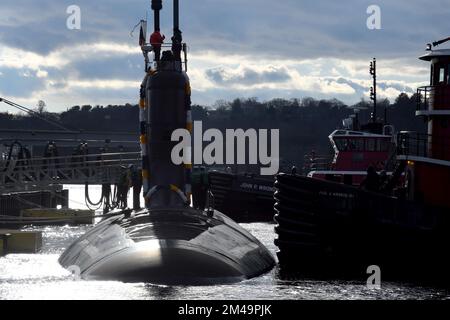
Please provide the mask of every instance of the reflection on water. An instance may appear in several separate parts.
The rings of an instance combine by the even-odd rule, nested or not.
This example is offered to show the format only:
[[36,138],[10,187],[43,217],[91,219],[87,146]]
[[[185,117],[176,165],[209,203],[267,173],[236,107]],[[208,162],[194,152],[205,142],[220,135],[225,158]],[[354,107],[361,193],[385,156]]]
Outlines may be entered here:
[[[35,228],[44,232],[44,243],[42,253],[34,255],[9,255],[0,259],[0,299],[87,299],[91,300],[104,299],[148,299],[152,300],[195,299],[211,300],[244,299],[254,300],[261,299],[276,300],[287,299],[291,300],[310,299],[445,299],[449,297],[448,293],[440,289],[428,288],[396,283],[383,283],[381,290],[369,289],[362,282],[342,281],[321,281],[306,279],[281,279],[276,268],[263,276],[236,284],[203,287],[168,286],[145,284],[126,284],[118,282],[105,282],[85,281],[76,279],[58,264],[58,257],[71,242],[87,231],[91,227],[70,227],[66,226]],[[276,248],[273,242],[274,237],[273,224],[254,223],[242,225],[258,238],[275,254]],[[78,195],[76,208],[81,208],[83,188],[71,188],[71,197]]]

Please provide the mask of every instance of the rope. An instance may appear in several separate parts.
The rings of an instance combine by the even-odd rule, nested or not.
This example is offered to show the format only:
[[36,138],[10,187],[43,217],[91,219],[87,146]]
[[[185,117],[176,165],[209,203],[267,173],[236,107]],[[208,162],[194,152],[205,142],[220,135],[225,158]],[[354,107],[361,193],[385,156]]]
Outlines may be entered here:
[[85,187],[85,196],[86,206],[91,210],[90,205],[94,207],[97,207],[97,209],[93,211],[99,210],[102,205],[104,197],[104,189],[102,185],[102,191],[101,196],[99,201],[95,203],[92,202],[89,196],[89,187],[88,182],[86,182]]
[[135,37],[133,35],[134,32],[141,23],[141,21],[137,23],[130,32],[130,36],[131,38]]

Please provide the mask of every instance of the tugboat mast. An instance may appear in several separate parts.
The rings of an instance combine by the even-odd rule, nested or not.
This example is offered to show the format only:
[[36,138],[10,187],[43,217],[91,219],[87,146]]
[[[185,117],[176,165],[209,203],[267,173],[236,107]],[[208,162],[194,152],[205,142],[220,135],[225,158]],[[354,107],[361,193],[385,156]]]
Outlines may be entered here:
[[376,122],[377,118],[377,87],[376,83],[377,79],[376,72],[376,58],[373,58],[373,60],[370,64],[370,74],[372,75],[373,79],[373,86],[371,87],[370,98],[373,102],[373,110],[372,117],[371,117],[373,122]]
[[[439,45],[444,43],[450,41],[450,37],[447,37],[447,38],[437,41],[433,42],[432,45],[434,47],[440,46]],[[428,50],[431,50],[431,44],[428,44]]]

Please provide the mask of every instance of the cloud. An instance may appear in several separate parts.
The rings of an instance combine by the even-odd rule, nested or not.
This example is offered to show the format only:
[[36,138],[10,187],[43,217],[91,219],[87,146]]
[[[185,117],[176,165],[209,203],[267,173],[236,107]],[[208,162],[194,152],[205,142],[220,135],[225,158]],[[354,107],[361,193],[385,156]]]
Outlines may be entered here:
[[[319,98],[339,98],[348,103],[358,102],[361,97],[367,97],[371,83],[368,73],[368,61],[375,56],[379,59],[379,95],[391,98],[403,91],[413,94],[416,87],[427,83],[429,69],[427,63],[416,60],[426,43],[446,36],[450,11],[450,0],[436,0],[431,3],[425,0],[378,0],[382,17],[382,30],[369,31],[366,27],[367,7],[374,2],[370,0],[286,0],[280,1],[258,0],[193,0],[180,2],[183,35],[189,46],[189,73],[194,91],[193,102],[211,104],[218,99],[232,99],[238,96],[257,96],[263,99],[311,96]],[[22,102],[34,105],[40,99],[45,100],[49,108],[64,109],[67,105],[89,103],[110,104],[134,101],[143,72],[143,59],[137,44],[137,32],[132,39],[129,30],[150,11],[149,3],[141,0],[76,0],[82,15],[81,31],[66,29],[66,8],[74,2],[67,0],[3,0],[0,9],[0,93]],[[162,31],[168,35],[171,31],[171,1],[165,1],[162,13]]]
[[142,75],[144,64],[140,56],[110,57],[99,56],[92,59],[81,60],[71,63],[68,67],[71,71],[72,74],[76,74],[79,79],[99,79],[110,80],[114,79],[131,80],[137,81]]
[[26,68],[21,69],[9,68],[0,68],[0,94],[10,96],[14,96],[31,97],[35,92],[45,88],[45,81],[42,76],[41,72]]
[[269,66],[268,68],[264,68],[259,70],[247,67],[240,67],[236,69],[226,68],[219,68],[209,69],[205,71],[205,74],[208,79],[219,85],[245,85],[249,86],[267,83],[274,83],[285,82],[289,80],[290,76],[286,69]]

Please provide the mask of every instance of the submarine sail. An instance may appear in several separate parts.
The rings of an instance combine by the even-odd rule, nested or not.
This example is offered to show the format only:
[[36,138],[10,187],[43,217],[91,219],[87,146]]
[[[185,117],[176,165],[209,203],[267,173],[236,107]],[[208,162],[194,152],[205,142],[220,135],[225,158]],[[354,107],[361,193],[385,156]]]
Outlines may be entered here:
[[[201,211],[190,208],[191,188],[190,183],[191,165],[175,165],[171,160],[171,151],[175,144],[171,140],[172,132],[177,129],[192,130],[190,106],[191,87],[186,72],[186,61],[182,62],[181,53],[186,57],[186,47],[182,42],[179,26],[178,0],[174,0],[174,33],[170,51],[163,52],[162,59],[158,58],[159,44],[142,45],[146,63],[146,75],[141,87],[140,116],[142,159],[142,174],[145,203],[145,210],[125,210],[103,221],[72,244],[58,260],[62,266],[71,270],[77,269],[83,279],[112,280],[127,282],[147,282],[159,284],[176,284],[189,285],[214,284],[235,282],[258,276],[271,270],[275,264],[272,254],[252,235],[228,217],[212,208]],[[159,31],[162,0],[152,0],[152,7],[155,18],[155,32]],[[148,55],[153,50],[156,60],[150,65]]]

